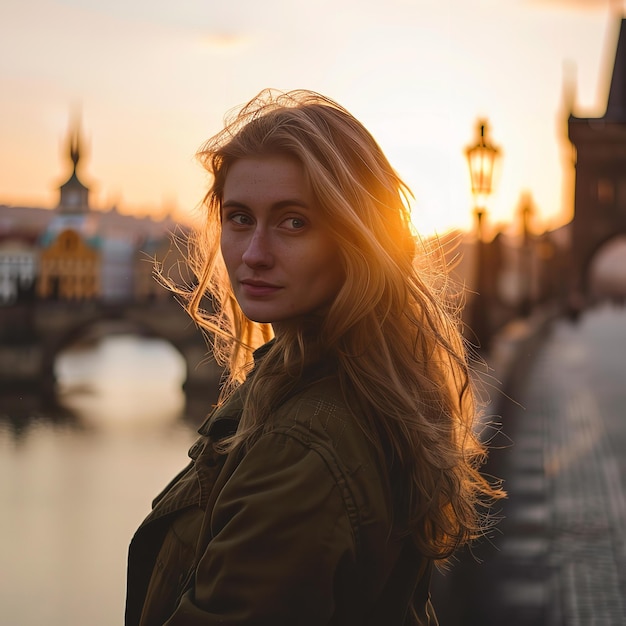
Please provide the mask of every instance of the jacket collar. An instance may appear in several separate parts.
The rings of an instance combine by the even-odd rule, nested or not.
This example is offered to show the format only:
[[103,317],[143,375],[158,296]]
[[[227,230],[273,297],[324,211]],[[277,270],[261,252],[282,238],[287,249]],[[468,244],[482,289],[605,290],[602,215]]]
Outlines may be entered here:
[[261,346],[253,352],[254,366],[244,382],[238,387],[233,392],[227,400],[212,411],[198,430],[199,434],[210,437],[214,440],[218,440],[235,433],[237,429],[243,410],[244,403],[248,381],[263,358],[271,348],[275,340],[273,339]]

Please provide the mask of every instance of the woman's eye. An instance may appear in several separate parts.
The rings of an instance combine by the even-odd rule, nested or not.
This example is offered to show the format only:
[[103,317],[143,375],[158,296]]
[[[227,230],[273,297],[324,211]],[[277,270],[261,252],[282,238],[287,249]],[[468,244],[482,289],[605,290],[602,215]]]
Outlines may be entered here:
[[298,230],[303,228],[306,226],[306,222],[302,219],[297,217],[291,217],[283,220],[283,225],[287,228],[291,230]]
[[232,222],[237,225],[248,225],[252,223],[251,219],[248,215],[241,213],[234,213],[227,216],[228,221]]

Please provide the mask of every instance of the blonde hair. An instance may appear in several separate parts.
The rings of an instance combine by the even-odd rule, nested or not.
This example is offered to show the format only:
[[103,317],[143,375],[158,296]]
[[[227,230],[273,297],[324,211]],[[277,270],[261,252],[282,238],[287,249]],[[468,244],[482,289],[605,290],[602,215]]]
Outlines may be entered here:
[[464,344],[454,311],[442,293],[442,268],[433,268],[425,249],[412,230],[409,206],[410,191],[393,169],[377,143],[360,122],[338,104],[318,94],[301,90],[281,94],[266,89],[228,120],[224,129],[202,147],[197,155],[214,180],[205,198],[206,223],[194,236],[190,261],[198,280],[196,286],[185,295],[189,313],[210,338],[215,356],[226,368],[230,382],[225,393],[247,376],[254,350],[273,336],[271,326],[252,322],[244,316],[234,296],[220,252],[220,212],[224,182],[233,163],[242,158],[276,154],[287,155],[299,161],[309,179],[317,207],[337,241],[346,279],[326,315],[311,333],[305,326],[278,336],[252,378],[240,427],[229,447],[248,442],[266,427],[276,406],[295,385],[303,368],[324,356],[337,363],[338,377],[352,410],[396,481],[400,476],[402,491],[399,519],[423,555],[439,560],[446,559],[461,545],[483,533],[485,525],[484,507],[504,494],[481,475],[478,469],[485,459],[485,448],[475,434],[476,402]]

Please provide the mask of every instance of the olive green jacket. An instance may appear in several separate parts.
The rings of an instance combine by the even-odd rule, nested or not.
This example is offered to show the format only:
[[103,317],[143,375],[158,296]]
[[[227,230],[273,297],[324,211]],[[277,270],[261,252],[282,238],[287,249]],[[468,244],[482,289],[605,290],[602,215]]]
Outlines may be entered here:
[[287,400],[274,415],[271,428],[245,450],[218,455],[212,443],[235,431],[242,411],[242,390],[209,416],[190,452],[191,462],[154,501],[152,511],[135,534],[129,550],[126,626],[301,625],[381,626],[437,624],[429,598],[431,563],[417,555],[407,541],[399,541],[392,525],[392,499],[376,453],[346,405],[335,377],[316,381]]

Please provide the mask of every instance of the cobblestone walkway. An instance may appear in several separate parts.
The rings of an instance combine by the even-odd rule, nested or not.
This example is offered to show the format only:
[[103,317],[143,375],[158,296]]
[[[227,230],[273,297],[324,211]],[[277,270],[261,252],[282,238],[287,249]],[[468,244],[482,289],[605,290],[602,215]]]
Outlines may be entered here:
[[[624,504],[624,486],[618,464],[620,456],[626,455],[626,449],[616,449],[608,435],[607,424],[612,412],[601,409],[601,403],[608,406],[620,402],[622,427],[626,431],[626,343],[619,362],[615,364],[613,380],[598,380],[598,373],[590,367],[590,360],[598,359],[597,346],[588,341],[594,336],[581,335],[568,328],[558,327],[530,382],[536,399],[543,405],[546,436],[545,472],[550,491],[552,537],[548,562],[554,575],[556,591],[554,621],[573,626],[593,624],[626,625],[626,560],[624,550],[626,534],[626,508]],[[604,387],[605,393],[600,397],[597,387]]]
[[626,311],[604,309],[590,313],[577,325],[558,320],[534,354],[531,367],[521,387],[514,394],[521,407],[509,403],[503,415],[503,430],[512,442],[494,454],[493,473],[504,478],[509,497],[504,506],[504,519],[495,535],[475,551],[483,563],[478,565],[463,558],[444,595],[459,597],[463,608],[454,615],[442,615],[441,625],[497,626],[626,626]]
[[525,408],[518,407],[503,425],[514,439],[507,465],[509,502],[499,558],[503,576],[501,589],[503,610],[516,623],[541,623],[552,626],[626,625],[626,513],[623,468],[626,449],[616,443],[626,440],[626,314],[607,310],[593,313],[578,326],[558,321],[534,362],[520,400]]

